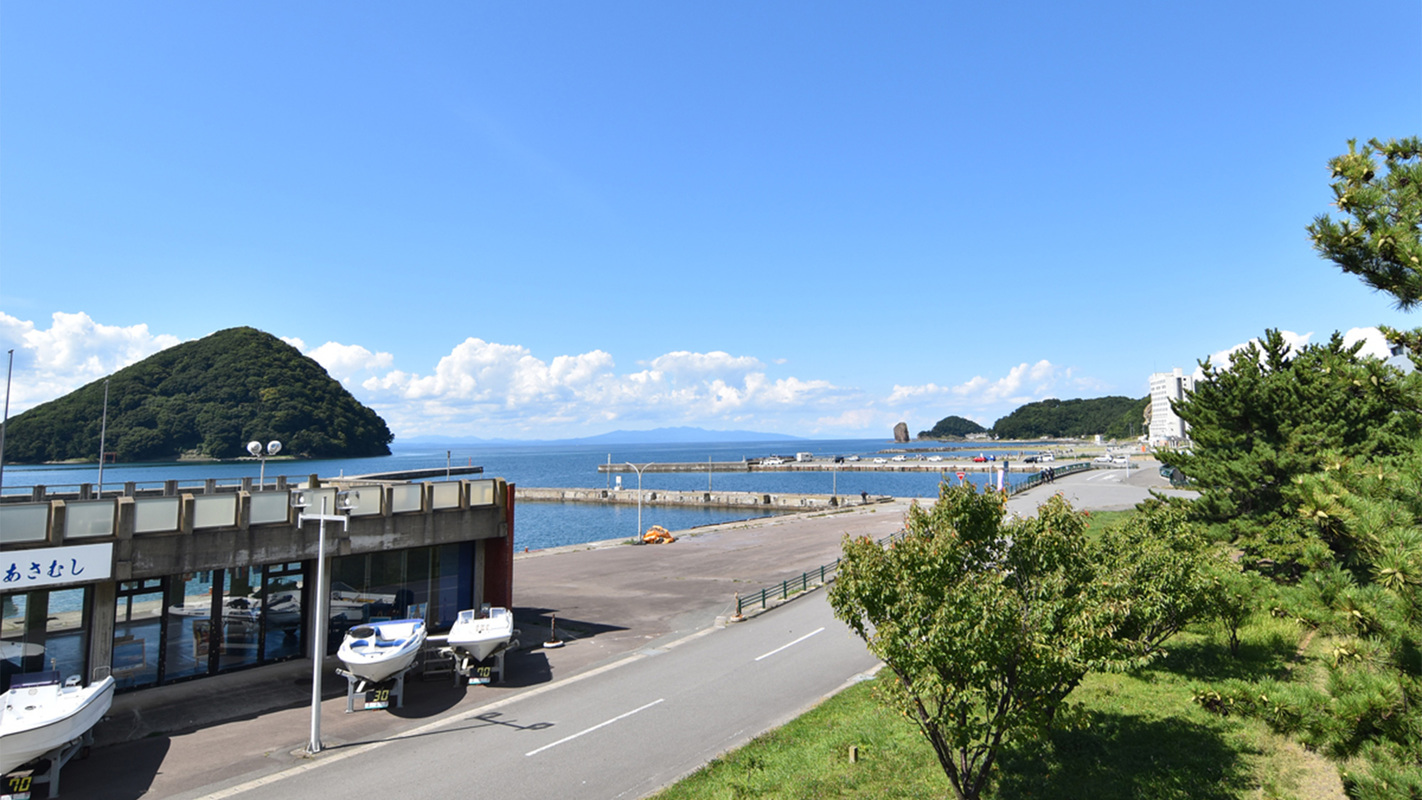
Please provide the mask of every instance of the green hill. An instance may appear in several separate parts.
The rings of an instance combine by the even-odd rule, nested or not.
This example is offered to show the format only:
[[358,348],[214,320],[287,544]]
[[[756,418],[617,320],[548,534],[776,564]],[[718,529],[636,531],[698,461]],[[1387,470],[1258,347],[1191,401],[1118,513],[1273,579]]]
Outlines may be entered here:
[[938,421],[932,429],[918,433],[917,438],[926,439],[962,438],[972,434],[985,432],[987,429],[975,422],[960,416],[949,416]]
[[1024,405],[994,423],[993,432],[1000,439],[1028,439],[1044,437],[1079,437],[1100,434],[1112,438],[1127,438],[1142,434],[1143,411],[1150,398],[1134,399],[1121,396],[1108,396],[1103,398],[1062,400],[1049,399]]
[[[244,455],[247,441],[282,441],[283,453],[304,457],[362,457],[388,454],[393,437],[384,420],[353,397],[318,364],[278,338],[249,327],[227,329],[162,351],[110,375],[106,449],[120,461],[174,460],[181,456],[228,458]],[[7,461],[19,463],[98,459],[105,384],[101,379],[60,398],[25,411],[8,422],[5,445]]]

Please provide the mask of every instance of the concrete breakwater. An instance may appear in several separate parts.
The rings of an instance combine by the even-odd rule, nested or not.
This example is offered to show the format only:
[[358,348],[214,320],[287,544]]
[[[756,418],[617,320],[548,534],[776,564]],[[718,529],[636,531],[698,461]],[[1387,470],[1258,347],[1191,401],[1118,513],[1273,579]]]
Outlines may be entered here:
[[[780,472],[867,472],[871,473],[900,472],[930,473],[983,472],[992,473],[1004,468],[1012,472],[1035,472],[1041,470],[1041,465],[1005,459],[991,462],[914,460],[896,461],[887,458],[881,463],[866,461],[836,463],[822,460],[803,461],[784,461],[765,463],[755,459],[746,461],[712,462],[653,463],[640,466],[642,473]],[[598,473],[632,473],[636,471],[630,464],[598,464]]]
[[[751,507],[796,510],[828,509],[891,502],[893,497],[876,495],[843,495],[717,491],[672,491],[647,489],[642,491],[643,505],[711,507]],[[516,499],[523,502],[572,502],[637,505],[638,501],[638,489],[538,488],[516,487]]]

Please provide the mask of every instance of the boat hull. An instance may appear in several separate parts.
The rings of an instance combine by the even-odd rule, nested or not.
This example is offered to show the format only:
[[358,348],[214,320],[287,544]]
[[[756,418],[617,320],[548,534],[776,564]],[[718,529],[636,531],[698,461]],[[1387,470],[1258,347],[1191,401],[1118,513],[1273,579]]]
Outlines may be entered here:
[[379,683],[397,675],[410,667],[422,649],[426,634],[423,620],[398,620],[357,626],[348,631],[337,653],[349,674],[366,682]]
[[458,654],[476,661],[483,661],[508,645],[513,635],[513,616],[507,609],[493,608],[488,617],[476,617],[473,611],[461,611],[449,633],[446,645]]
[[115,684],[113,677],[108,677],[87,687],[62,687],[56,684],[16,689],[6,693],[4,710],[0,710],[0,774],[4,774],[65,744],[81,737],[91,729],[111,707]]

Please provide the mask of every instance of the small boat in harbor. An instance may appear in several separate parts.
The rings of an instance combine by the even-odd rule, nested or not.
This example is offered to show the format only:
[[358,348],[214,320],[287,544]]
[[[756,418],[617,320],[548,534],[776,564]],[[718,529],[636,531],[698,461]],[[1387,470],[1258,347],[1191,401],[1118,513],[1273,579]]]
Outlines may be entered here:
[[16,674],[0,705],[0,774],[6,774],[18,767],[86,736],[111,706],[116,683],[111,676],[82,688],[77,675],[61,681],[58,670]]
[[352,677],[371,683],[379,683],[400,674],[409,668],[420,652],[426,637],[426,626],[422,619],[404,619],[360,624],[348,630],[336,654]]
[[508,646],[514,634],[513,615],[509,609],[501,607],[486,607],[480,612],[469,610],[460,611],[448,635],[447,645],[455,655],[466,663],[483,661]]

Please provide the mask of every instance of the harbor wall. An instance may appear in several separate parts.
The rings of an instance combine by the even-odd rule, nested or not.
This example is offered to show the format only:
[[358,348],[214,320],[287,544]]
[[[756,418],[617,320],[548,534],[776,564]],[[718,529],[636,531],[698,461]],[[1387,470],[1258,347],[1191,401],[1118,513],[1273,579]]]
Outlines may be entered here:
[[[749,507],[805,510],[821,508],[826,509],[848,506],[890,502],[893,498],[886,496],[870,495],[866,498],[856,495],[707,491],[672,491],[643,489],[642,503],[646,505],[740,508]],[[516,493],[519,500],[527,502],[571,502],[638,505],[638,489],[534,488],[517,487]]]

